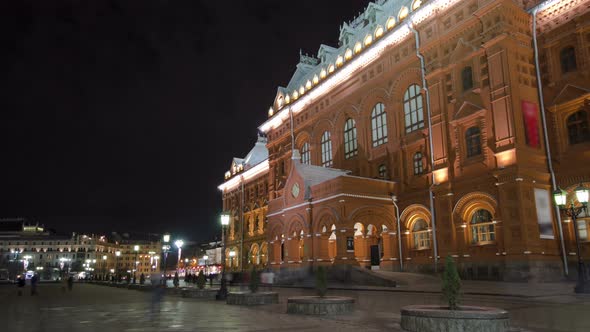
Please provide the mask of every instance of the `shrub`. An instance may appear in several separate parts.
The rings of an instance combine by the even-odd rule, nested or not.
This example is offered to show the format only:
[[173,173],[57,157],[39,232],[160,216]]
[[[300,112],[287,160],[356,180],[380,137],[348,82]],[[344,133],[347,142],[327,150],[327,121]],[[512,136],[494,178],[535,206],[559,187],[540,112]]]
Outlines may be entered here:
[[206,282],[206,278],[203,271],[201,270],[198,274],[197,278],[196,279],[196,284],[199,289],[203,289],[205,286]]
[[258,272],[255,268],[253,268],[250,275],[249,288],[252,293],[256,293],[258,290],[260,282],[260,276]]
[[442,292],[444,300],[448,303],[450,310],[457,310],[459,306],[461,294],[460,295],[461,281],[454,261],[451,256],[447,256],[445,263],[445,269],[442,278]]
[[326,269],[322,266],[320,266],[316,271],[316,291],[318,295],[318,296],[323,297],[326,295],[327,291],[327,273]]

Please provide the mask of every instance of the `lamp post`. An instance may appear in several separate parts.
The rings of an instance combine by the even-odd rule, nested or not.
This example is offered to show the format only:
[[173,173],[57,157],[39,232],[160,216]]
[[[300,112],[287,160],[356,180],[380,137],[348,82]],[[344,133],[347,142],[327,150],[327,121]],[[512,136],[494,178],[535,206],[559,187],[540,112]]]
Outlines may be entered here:
[[103,264],[103,277],[106,281],[107,273],[107,255],[103,255],[102,258],[103,262],[102,266]]
[[575,293],[590,293],[590,283],[586,274],[586,269],[581,257],[581,253],[579,237],[579,230],[576,218],[582,211],[586,212],[589,196],[589,190],[581,184],[575,189],[576,197],[581,206],[576,207],[572,198],[568,206],[567,199],[567,193],[558,187],[556,191],[553,193],[555,202],[562,212],[571,218],[574,225],[574,231],[576,243],[576,251],[578,267],[578,278],[577,283],[574,289]]
[[170,250],[170,246],[169,244],[171,236],[167,233],[166,232],[163,236],[163,241],[164,245],[162,246],[163,256],[163,265],[164,279],[163,284],[166,285],[167,276],[166,272],[167,266],[167,259],[168,251]]
[[135,259],[134,263],[134,267],[135,267],[133,271],[133,284],[137,283],[136,282],[136,273],[138,264],[137,257],[138,253],[140,248],[139,245],[134,245]]
[[205,269],[204,273],[207,275],[209,274],[207,261],[208,261],[208,255],[204,255],[203,258],[203,259],[205,262]]
[[223,263],[221,278],[221,283],[220,288],[216,297],[218,301],[219,300],[226,300],[228,291],[227,288],[225,276],[225,272],[226,268],[225,263],[225,232],[226,228],[229,224],[230,219],[230,215],[226,213],[222,213],[220,217],[222,228],[222,265]]
[[115,274],[115,278],[118,283],[119,274],[118,268],[119,269],[118,261],[122,251],[118,250],[116,251],[115,252],[116,259]]
[[181,239],[177,240],[176,240],[174,244],[178,249],[178,256],[177,267],[176,269],[178,273],[178,270],[180,265],[181,259],[181,249],[184,243],[183,240],[179,240]]

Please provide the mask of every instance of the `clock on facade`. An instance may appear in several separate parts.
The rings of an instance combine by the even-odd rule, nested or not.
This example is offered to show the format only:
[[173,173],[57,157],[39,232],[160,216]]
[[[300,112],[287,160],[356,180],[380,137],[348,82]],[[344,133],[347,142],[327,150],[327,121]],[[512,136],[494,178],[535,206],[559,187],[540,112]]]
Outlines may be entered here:
[[299,184],[297,183],[295,183],[292,187],[292,188],[291,192],[293,197],[296,198],[298,197],[300,190]]

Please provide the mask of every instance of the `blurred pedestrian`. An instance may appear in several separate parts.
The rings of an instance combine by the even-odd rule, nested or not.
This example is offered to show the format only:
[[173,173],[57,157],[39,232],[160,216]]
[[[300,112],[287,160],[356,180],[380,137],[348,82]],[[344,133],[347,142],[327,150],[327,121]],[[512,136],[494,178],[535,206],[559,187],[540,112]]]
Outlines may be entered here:
[[35,273],[32,277],[31,280],[31,296],[33,296],[37,295],[37,289],[38,277],[39,279],[38,274]]
[[69,276],[67,282],[69,292],[70,291],[72,291],[74,279],[73,280],[73,276]]
[[25,280],[24,276],[20,275],[19,275],[17,279],[18,295],[18,296],[22,296],[23,290],[23,289],[25,286]]

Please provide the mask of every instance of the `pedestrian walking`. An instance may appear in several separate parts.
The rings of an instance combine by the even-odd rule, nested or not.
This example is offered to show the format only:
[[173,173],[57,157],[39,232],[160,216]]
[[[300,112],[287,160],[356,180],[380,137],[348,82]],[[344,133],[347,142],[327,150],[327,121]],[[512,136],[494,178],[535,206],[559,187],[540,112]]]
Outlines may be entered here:
[[17,281],[18,292],[18,296],[22,296],[23,292],[23,288],[25,287],[25,280],[24,276],[18,276]]
[[70,291],[72,291],[74,279],[73,280],[73,276],[69,276],[67,282],[69,292]]
[[31,296],[33,296],[37,295],[37,289],[38,277],[39,279],[38,274],[34,274],[31,279]]

